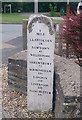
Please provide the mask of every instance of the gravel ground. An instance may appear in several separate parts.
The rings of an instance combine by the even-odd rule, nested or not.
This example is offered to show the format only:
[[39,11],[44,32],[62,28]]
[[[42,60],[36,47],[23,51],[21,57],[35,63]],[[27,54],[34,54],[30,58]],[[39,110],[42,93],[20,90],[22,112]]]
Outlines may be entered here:
[[50,118],[54,117],[54,114],[53,113],[37,112],[39,113],[35,112],[28,112],[27,107],[27,99],[25,95],[24,94],[20,94],[19,92],[14,91],[10,91],[8,85],[8,81],[7,83],[8,77],[7,70],[7,66],[3,66],[2,73],[3,73],[2,77],[3,87],[2,85],[3,93],[3,108],[6,112],[8,114],[8,118],[27,118],[25,117],[30,118]]

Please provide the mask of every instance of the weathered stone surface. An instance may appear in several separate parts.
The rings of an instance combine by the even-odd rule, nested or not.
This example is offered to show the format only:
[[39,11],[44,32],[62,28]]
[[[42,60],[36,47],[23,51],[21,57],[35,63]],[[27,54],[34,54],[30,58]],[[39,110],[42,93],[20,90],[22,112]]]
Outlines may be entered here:
[[[12,65],[10,62],[9,67],[9,69],[8,67],[9,71],[13,72],[10,74],[14,73],[13,74],[15,73],[16,77],[18,74],[21,78],[27,76],[27,73],[25,67],[22,65],[17,64],[19,65],[15,64],[13,64],[13,59],[12,61]],[[20,61],[19,60],[19,62],[20,62]],[[23,63],[24,63],[24,62],[23,61]],[[25,64],[26,64],[26,63],[25,62]],[[13,68],[13,69],[12,70],[12,68]]]
[[[22,30],[23,42],[23,50],[27,50],[27,31],[28,19],[23,19]],[[54,28],[56,32],[58,29],[57,25],[58,26],[59,25],[53,22]]]
[[33,111],[52,111],[53,101],[53,85],[54,67],[54,57],[55,39],[55,32],[54,27],[52,23],[52,21],[49,17],[42,15],[37,15],[35,16],[31,16],[28,22],[27,31],[27,42],[28,40],[27,47],[27,51],[28,49],[27,56],[27,74],[28,74],[27,78],[28,86],[27,84],[28,102],[28,110]]
[[[12,60],[17,61],[17,60],[20,61],[19,60],[23,62],[23,61],[27,61],[25,60],[27,59],[25,55],[26,55],[27,51],[28,50],[23,50],[25,51],[22,51],[16,54],[11,57],[8,58],[9,62],[11,58]],[[21,62],[19,62],[19,63],[20,63]]]
[[8,59],[8,83],[11,89],[14,89],[23,93],[26,94],[27,88],[27,67],[26,56],[26,52],[28,51],[23,51],[21,52],[16,54]]
[[[55,62],[54,60],[55,64],[56,72],[59,76],[60,78],[59,82],[60,81],[59,83],[61,87],[61,89],[63,93],[63,98],[61,98],[61,93],[62,92],[58,93],[60,97],[61,101],[60,99],[61,103],[62,109],[60,109],[60,112],[56,112],[56,116],[61,118],[61,114],[63,118],[79,117],[79,112],[77,112],[80,108],[80,100],[79,102],[80,94],[80,66],[79,66],[72,60],[67,59],[63,57],[57,56],[55,58]],[[56,105],[58,106],[57,103]],[[57,88],[58,90],[58,87]]]
[[23,19],[22,29],[23,41],[23,50],[26,50],[27,48],[27,29],[28,19]]

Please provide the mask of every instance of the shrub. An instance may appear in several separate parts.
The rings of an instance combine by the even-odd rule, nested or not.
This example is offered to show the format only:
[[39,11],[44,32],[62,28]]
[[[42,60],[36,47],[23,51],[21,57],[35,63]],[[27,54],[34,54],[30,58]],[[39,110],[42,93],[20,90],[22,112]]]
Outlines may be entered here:
[[55,15],[56,10],[57,12],[57,5],[56,4],[52,5],[50,2],[49,6],[50,12],[50,16],[54,17]]
[[80,62],[79,58],[82,58],[82,14],[78,15],[74,16],[75,15],[70,16],[70,18],[67,18],[67,16],[64,20],[64,22],[62,28],[61,37],[65,40],[68,45],[72,46],[73,50],[74,48],[74,52],[75,52],[78,59]]

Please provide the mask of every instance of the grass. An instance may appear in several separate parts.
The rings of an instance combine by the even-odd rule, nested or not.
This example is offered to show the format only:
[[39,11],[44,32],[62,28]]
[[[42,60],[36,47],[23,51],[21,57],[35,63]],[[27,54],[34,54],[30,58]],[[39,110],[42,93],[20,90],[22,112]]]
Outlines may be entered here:
[[63,20],[53,20],[54,23],[58,24],[63,23]]
[[[0,23],[22,23],[23,18],[24,19],[28,19],[28,17],[26,16],[22,16],[22,15],[18,13],[6,14],[8,13],[4,14],[0,14]],[[61,23],[63,21],[61,20],[53,20],[53,22],[57,23]],[[2,19],[1,20],[1,18],[2,18]]]
[[[27,16],[23,16],[17,13],[7,14],[8,13],[4,14],[0,14],[0,22],[5,23],[5,22],[8,23],[22,23],[23,18],[24,19],[28,19],[28,17]],[[1,19],[2,16],[2,21]]]

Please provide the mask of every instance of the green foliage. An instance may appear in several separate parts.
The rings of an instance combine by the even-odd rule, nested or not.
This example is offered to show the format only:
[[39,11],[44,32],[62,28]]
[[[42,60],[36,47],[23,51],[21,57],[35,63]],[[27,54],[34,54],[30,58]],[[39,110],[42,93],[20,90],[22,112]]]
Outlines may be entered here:
[[52,6],[51,2],[49,5],[50,12],[49,13],[51,17],[54,17],[57,10],[57,4],[55,2]]

